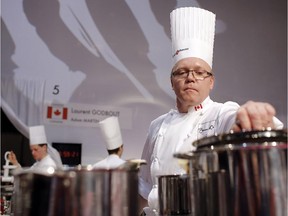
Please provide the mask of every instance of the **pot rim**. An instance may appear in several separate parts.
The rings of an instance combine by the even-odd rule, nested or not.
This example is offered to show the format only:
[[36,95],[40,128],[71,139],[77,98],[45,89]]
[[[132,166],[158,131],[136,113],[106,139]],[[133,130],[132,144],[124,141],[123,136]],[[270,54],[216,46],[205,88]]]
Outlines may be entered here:
[[159,179],[166,178],[168,179],[171,178],[181,178],[179,179],[184,178],[190,177],[189,176],[189,174],[168,174],[166,175],[159,175],[155,176]]
[[[287,129],[281,130],[265,130],[261,131],[257,130],[244,132],[238,132],[236,133],[232,132],[225,134],[211,136],[200,139],[193,142],[192,145],[196,147],[196,151],[199,150],[203,150],[207,149],[212,150],[216,148],[232,149],[236,149],[249,146],[251,147],[260,146],[264,147],[267,146],[273,146],[278,145],[281,143],[286,142],[287,147]],[[268,143],[271,142],[271,144]]]

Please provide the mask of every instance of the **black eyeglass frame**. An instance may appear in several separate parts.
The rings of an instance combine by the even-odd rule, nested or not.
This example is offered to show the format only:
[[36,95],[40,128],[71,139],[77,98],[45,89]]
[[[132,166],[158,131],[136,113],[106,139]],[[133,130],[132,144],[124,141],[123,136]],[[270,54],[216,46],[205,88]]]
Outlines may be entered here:
[[[213,73],[211,72],[209,72],[205,70],[201,71],[195,70],[189,70],[179,69],[171,73],[171,76],[175,77],[179,76],[180,80],[181,79],[187,79],[190,73],[191,72],[193,76],[196,80],[200,80],[201,81],[211,76],[213,76]],[[202,74],[206,73],[208,75],[200,78],[196,78],[195,76],[195,73],[202,73]],[[180,77],[181,76],[184,74],[186,74],[186,76],[184,77]]]

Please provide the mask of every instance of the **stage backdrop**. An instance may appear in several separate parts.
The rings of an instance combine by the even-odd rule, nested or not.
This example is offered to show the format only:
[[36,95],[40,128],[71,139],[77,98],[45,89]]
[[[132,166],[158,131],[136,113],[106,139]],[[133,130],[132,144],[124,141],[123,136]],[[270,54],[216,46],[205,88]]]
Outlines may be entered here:
[[175,8],[182,6],[195,6],[214,11],[217,15],[213,70],[216,78],[216,85],[211,95],[212,100],[223,102],[231,100],[241,104],[249,100],[266,101],[276,106],[278,118],[283,121],[286,128],[287,92],[287,41],[287,0],[227,1],[221,0],[217,1],[203,0],[199,1],[171,0],[125,0],[119,1],[98,0],[1,0],[1,84],[2,108],[16,128],[27,137],[27,127],[40,124],[45,125],[49,143],[82,143],[82,164],[94,163],[107,155],[97,122],[114,114],[119,117],[125,148],[123,158],[140,158],[149,124],[151,120],[175,107],[175,98],[171,88],[169,78],[171,67],[170,12]]

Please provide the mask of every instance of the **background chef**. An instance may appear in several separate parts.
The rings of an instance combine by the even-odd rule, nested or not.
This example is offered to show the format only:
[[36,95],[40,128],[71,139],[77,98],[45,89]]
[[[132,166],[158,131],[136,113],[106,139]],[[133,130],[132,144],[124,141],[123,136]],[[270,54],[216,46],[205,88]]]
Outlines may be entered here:
[[[61,169],[63,166],[59,153],[56,149],[55,149],[49,144],[48,144],[46,136],[45,129],[43,125],[39,125],[37,126],[29,127],[29,141],[31,153],[36,162],[30,167],[30,169],[42,171],[46,172],[47,168],[51,167]],[[14,165],[18,166],[19,169],[21,166],[17,159],[16,154],[12,151],[11,151],[8,157],[9,161]]]
[[123,153],[123,144],[118,117],[113,116],[105,119],[104,120],[99,122],[101,132],[102,136],[104,139],[108,153],[108,156],[104,159],[98,162],[93,165],[93,168],[100,168],[111,169],[116,168],[125,163],[125,160],[121,159],[121,157]]

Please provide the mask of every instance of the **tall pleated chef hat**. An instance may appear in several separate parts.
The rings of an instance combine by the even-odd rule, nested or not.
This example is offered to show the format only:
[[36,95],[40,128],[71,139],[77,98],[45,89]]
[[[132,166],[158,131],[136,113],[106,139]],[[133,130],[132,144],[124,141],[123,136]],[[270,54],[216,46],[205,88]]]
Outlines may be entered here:
[[171,33],[172,43],[172,52],[173,66],[180,60],[189,57],[195,57],[200,58],[209,64],[212,69],[213,53],[214,40],[215,30],[215,23],[216,15],[209,11],[200,8],[192,7],[184,7],[173,10],[170,14]]
[[123,144],[122,141],[122,137],[119,124],[118,117],[112,116],[113,117],[109,117],[99,122],[100,127],[102,135],[105,141],[107,149],[110,150],[112,150],[118,148]]
[[44,126],[42,125],[38,125],[40,126],[35,126],[29,127],[29,139],[30,145],[45,144],[47,144],[47,140]]

